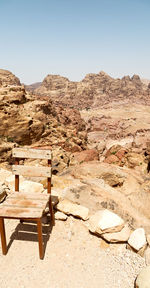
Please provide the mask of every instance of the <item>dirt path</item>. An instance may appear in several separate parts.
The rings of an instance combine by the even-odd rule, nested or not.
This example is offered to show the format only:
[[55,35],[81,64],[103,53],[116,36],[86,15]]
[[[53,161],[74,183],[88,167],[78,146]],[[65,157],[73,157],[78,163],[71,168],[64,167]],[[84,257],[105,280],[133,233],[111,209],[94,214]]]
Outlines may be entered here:
[[[9,243],[10,235],[13,240],[7,255],[3,257],[0,250],[0,288],[31,288],[35,287],[42,288],[112,288],[127,288],[134,287],[134,279],[144,265],[144,259],[126,249],[124,245],[104,245],[104,242],[95,236],[89,234],[87,229],[82,221],[70,217],[66,222],[56,221],[56,225],[53,229],[47,244],[44,261],[38,259],[38,249],[36,227],[31,224],[18,224],[18,221],[12,220],[6,221],[7,243]],[[26,231],[28,229],[33,232],[31,236]],[[48,228],[44,227],[43,232]],[[18,232],[14,229],[17,227]]]

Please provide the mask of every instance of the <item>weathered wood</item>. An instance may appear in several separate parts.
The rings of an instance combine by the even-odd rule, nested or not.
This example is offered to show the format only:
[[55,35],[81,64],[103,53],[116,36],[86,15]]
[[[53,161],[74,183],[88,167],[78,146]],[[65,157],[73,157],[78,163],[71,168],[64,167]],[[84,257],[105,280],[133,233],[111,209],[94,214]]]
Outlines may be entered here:
[[5,256],[7,254],[7,250],[6,237],[5,230],[4,219],[2,218],[0,218],[0,231],[1,237],[2,251]]
[[44,255],[43,241],[42,228],[42,222],[40,218],[37,222],[37,227],[38,235],[39,249],[39,255],[40,259],[43,259]]
[[9,218],[19,219],[22,218],[40,218],[42,215],[43,209],[31,208],[11,206],[5,206],[7,207],[3,207],[3,209],[0,209],[0,217]]
[[4,202],[0,205],[4,205],[2,204],[6,203],[7,199],[17,198],[18,199],[26,199],[37,200],[41,200],[45,201],[44,200],[48,201],[48,200],[50,196],[51,195],[40,193],[34,193],[22,192],[16,193],[18,192],[14,192],[10,194],[9,195],[5,201],[6,202]]
[[[46,206],[49,201],[49,195],[37,195],[37,199],[35,194],[29,194],[30,196],[28,197],[28,193],[19,193],[15,192],[7,198],[0,206],[0,217],[15,218],[38,218],[42,216],[44,209],[45,211]],[[42,196],[46,196],[42,198]]]
[[51,198],[50,196],[49,205],[49,213],[50,211],[52,225],[55,225],[55,219],[53,207]]
[[[32,220],[37,222],[38,237],[39,247],[39,253],[40,259],[43,259],[44,255],[43,241],[42,230],[42,216],[44,215],[44,211],[48,203],[51,216],[52,222],[54,221],[54,215],[51,198],[51,150],[34,149],[14,148],[13,151],[13,155],[16,159],[15,164],[12,170],[15,175],[15,191],[19,191],[19,175],[27,176],[32,177],[48,177],[48,187],[47,185],[48,192],[47,194],[31,193],[22,193],[14,192],[8,196],[6,200],[0,206],[0,231],[1,235],[2,247],[3,254],[7,253],[6,239],[4,223],[4,218],[9,219],[18,219],[22,222]],[[19,165],[19,158],[23,159],[27,158],[38,159],[48,159],[48,167],[27,166]]]
[[[47,180],[48,181],[47,184],[47,192],[50,193],[51,193],[51,179],[49,176]],[[48,167],[52,166],[51,165],[51,160],[48,160]]]
[[49,150],[36,149],[20,148],[13,148],[12,152],[12,156],[15,157],[19,158],[23,158],[40,159],[51,159],[51,151]]
[[51,177],[51,167],[45,167],[39,166],[41,167],[33,166],[35,167],[31,166],[17,165],[13,165],[12,170],[13,174],[18,175],[26,176],[31,177]]
[[[15,175],[15,191],[19,191],[19,175]],[[15,160],[15,165],[19,165],[19,160],[17,157]]]

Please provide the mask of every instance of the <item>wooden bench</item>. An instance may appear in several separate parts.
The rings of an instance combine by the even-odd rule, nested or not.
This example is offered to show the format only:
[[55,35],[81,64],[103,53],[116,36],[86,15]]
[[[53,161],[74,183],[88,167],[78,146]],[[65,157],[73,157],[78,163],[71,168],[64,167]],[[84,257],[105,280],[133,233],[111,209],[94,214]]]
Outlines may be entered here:
[[[39,253],[40,259],[43,259],[44,255],[43,241],[42,228],[42,217],[44,213],[45,209],[48,204],[49,210],[51,216],[52,224],[54,224],[54,216],[51,197],[51,151],[49,150],[32,149],[18,148],[14,148],[12,152],[13,157],[15,157],[15,164],[12,169],[13,173],[15,176],[15,192],[12,192],[7,198],[0,206],[0,230],[2,247],[2,251],[5,256],[7,253],[7,248],[5,230],[4,219],[18,219],[22,222],[26,220],[32,220],[37,222],[37,226],[39,247]],[[37,193],[32,193],[32,191],[25,193],[19,192],[19,175],[30,177],[47,177],[47,194]],[[48,167],[40,166],[31,166],[19,165],[19,160],[26,159],[28,158],[37,159],[47,159],[48,163]]]

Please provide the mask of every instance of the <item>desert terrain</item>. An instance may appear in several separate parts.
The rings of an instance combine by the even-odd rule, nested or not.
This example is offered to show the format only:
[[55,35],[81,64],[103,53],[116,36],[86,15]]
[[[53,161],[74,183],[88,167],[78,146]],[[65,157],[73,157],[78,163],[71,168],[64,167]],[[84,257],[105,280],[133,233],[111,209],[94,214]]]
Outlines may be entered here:
[[[150,265],[150,216],[149,212],[150,196],[150,86],[148,81],[141,80],[138,75],[125,76],[121,79],[115,79],[103,72],[96,74],[88,74],[81,82],[73,82],[66,78],[58,75],[49,75],[44,78],[43,82],[30,85],[21,84],[19,79],[9,71],[0,69],[0,194],[1,206],[5,201],[6,197],[12,192],[14,180],[11,171],[13,147],[21,147],[51,149],[53,153],[52,197],[57,197],[59,203],[53,203],[55,207],[56,223],[53,228],[43,222],[43,233],[49,232],[45,240],[46,247],[44,261],[39,260],[37,251],[36,228],[33,224],[21,224],[16,221],[6,220],[7,241],[10,249],[5,257],[0,254],[1,273],[0,278],[0,287],[4,288],[25,287],[39,287],[64,288],[70,287],[77,288],[103,287],[124,288],[134,287],[136,279],[142,268]],[[36,193],[45,193],[46,186],[45,181],[29,179],[27,184],[22,178],[22,190],[35,189]],[[108,228],[103,230],[99,225],[102,220],[108,222]],[[122,222],[112,223],[109,215]],[[44,164],[34,161],[35,165]],[[100,214],[106,214],[106,218]],[[141,288],[146,286],[136,286]]]

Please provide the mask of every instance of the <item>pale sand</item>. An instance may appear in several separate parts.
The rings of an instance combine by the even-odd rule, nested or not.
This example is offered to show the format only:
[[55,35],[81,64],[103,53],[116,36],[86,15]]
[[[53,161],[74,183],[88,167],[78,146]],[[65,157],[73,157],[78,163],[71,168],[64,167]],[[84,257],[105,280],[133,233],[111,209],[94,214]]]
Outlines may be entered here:
[[[37,240],[36,227],[31,224],[19,224],[19,222],[15,220],[6,220],[7,243],[9,243],[10,237],[14,239],[9,247],[8,254],[3,257],[0,250],[0,288],[36,288],[34,287],[43,288],[127,288],[134,287],[134,281],[141,268],[145,265],[143,258],[130,251],[125,249],[125,245],[109,245],[109,248],[101,248],[104,244],[100,238],[90,234],[82,221],[70,217],[66,222],[56,221],[56,225],[54,226],[47,243],[44,260],[39,260],[38,249],[38,244]],[[34,236],[26,232],[24,231],[29,229],[29,231],[34,231]],[[14,232],[16,227],[20,232]],[[43,230],[47,229],[46,226]],[[25,233],[21,232],[22,229]]]

